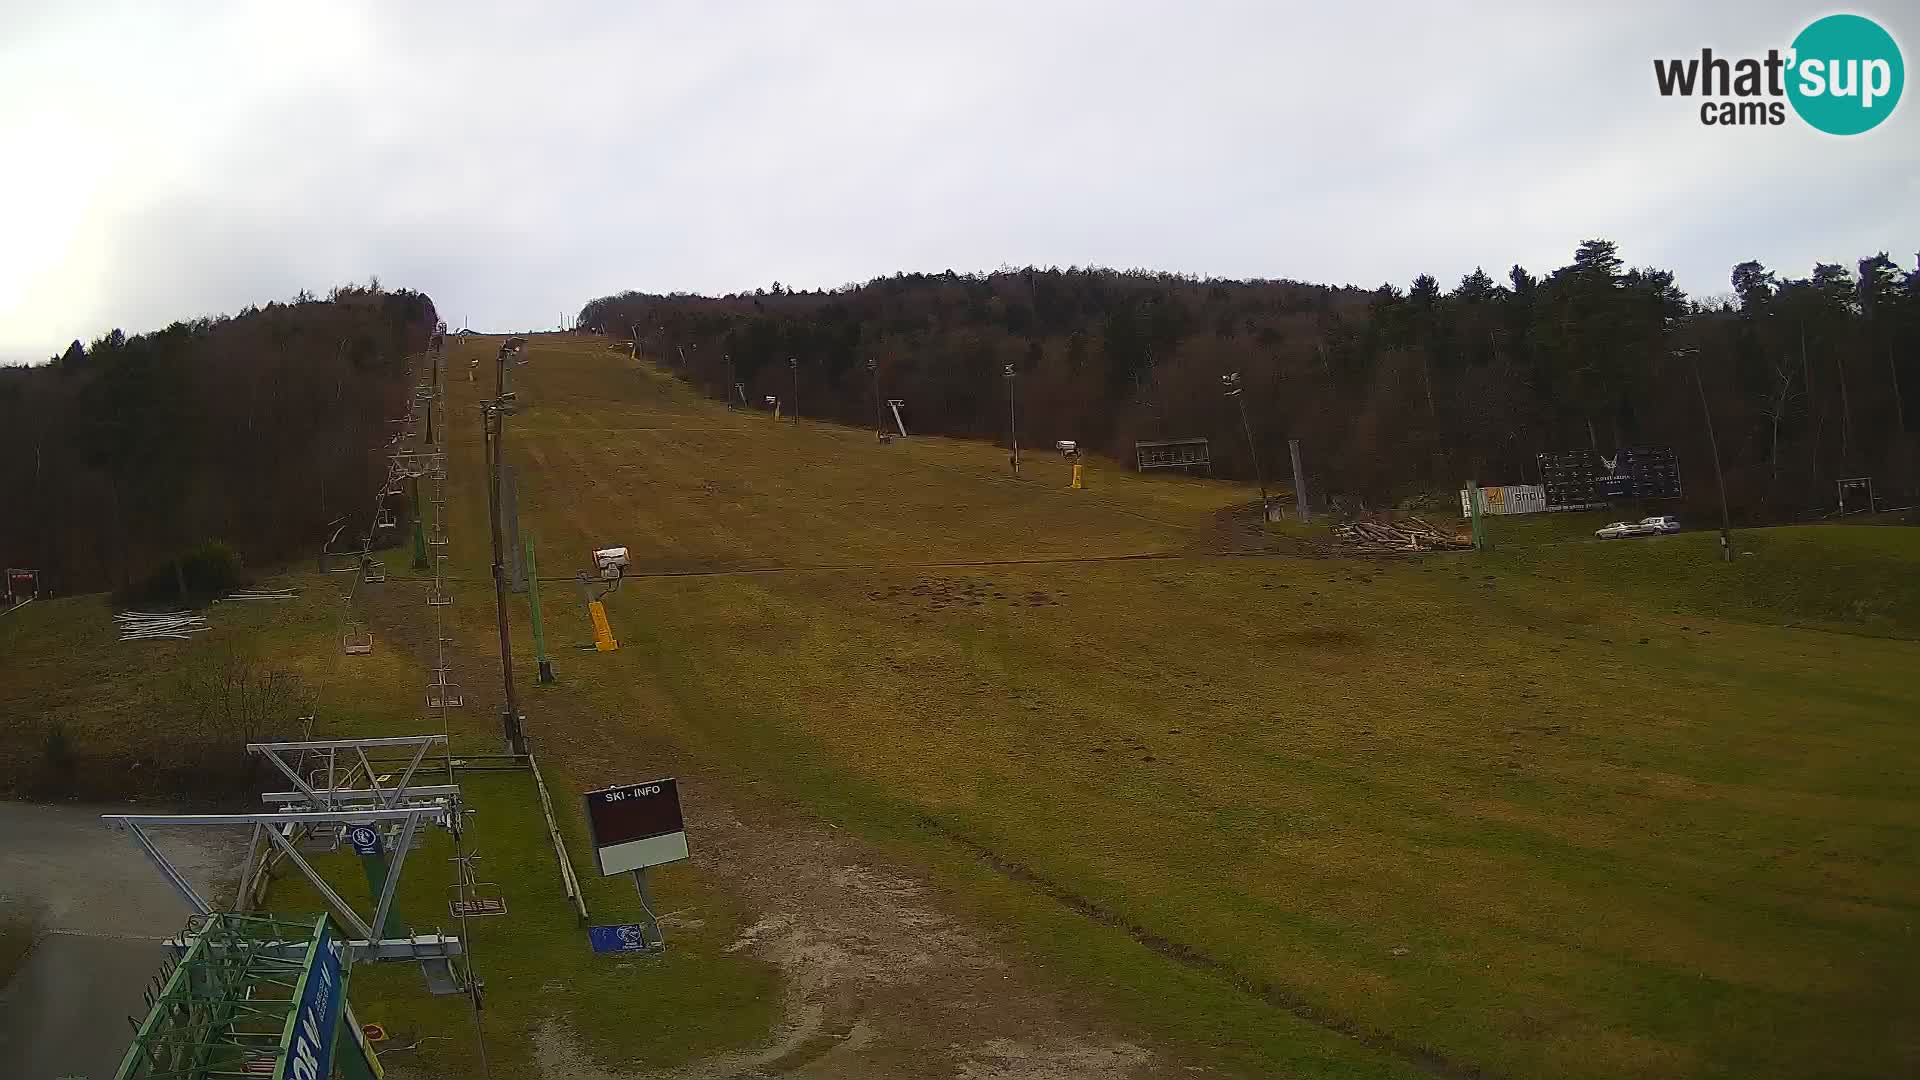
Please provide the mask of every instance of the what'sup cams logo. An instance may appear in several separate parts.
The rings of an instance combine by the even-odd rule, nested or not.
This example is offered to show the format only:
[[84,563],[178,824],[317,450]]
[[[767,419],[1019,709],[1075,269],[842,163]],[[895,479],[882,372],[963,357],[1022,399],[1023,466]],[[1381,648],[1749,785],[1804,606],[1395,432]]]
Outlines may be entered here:
[[1904,67],[1900,48],[1888,32],[1872,20],[1857,15],[1839,14],[1818,19],[1800,32],[1785,52],[1770,48],[1764,58],[1728,59],[1704,47],[1697,58],[1653,60],[1656,85],[1662,97],[1702,97],[1698,115],[1703,126],[1783,125],[1789,105],[1802,120],[1828,135],[1856,135],[1870,130],[1884,122],[1898,104],[1904,84]]

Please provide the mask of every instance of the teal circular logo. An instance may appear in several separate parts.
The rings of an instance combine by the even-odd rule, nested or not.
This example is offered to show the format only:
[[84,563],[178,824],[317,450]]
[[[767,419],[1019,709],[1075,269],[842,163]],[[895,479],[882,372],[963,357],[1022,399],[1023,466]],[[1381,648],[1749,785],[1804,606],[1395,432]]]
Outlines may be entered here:
[[1826,16],[1808,25],[1792,42],[1792,67],[1787,90],[1792,106],[1802,119],[1820,131],[1836,135],[1855,135],[1876,127],[1890,115],[1899,101],[1904,83],[1904,67],[1899,47],[1889,33],[1871,19],[1850,14]]

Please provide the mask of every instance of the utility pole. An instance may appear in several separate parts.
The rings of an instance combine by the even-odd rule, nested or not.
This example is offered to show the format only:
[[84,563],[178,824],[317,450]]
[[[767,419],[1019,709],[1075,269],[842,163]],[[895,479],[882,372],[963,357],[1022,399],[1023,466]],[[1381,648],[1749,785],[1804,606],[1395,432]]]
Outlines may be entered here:
[[1004,375],[1008,386],[1010,459],[1013,478],[1018,479],[1020,462],[1017,429],[1016,399],[1017,377],[1014,363],[1007,363],[1004,368]]
[[797,358],[789,357],[789,364],[792,375],[792,393],[791,397],[792,411],[792,421],[797,427],[800,417],[800,412],[798,402],[798,363]]
[[867,361],[867,365],[872,381],[872,391],[876,413],[876,442],[884,441],[882,407],[882,401],[880,397],[877,367],[877,360],[870,357]]
[[723,387],[723,398],[729,411],[734,410],[734,379],[730,353],[726,353],[722,355],[725,365],[726,381]]
[[1730,517],[1712,417],[1697,361],[1698,348],[1689,346],[1674,352],[1675,357],[1684,355],[1689,358],[1702,408],[1709,440],[1722,515],[1722,524],[1720,532],[1720,556],[1722,561],[1731,562],[1735,559],[1730,537]]
[[504,344],[497,355],[495,398],[481,404],[486,445],[492,565],[504,695],[503,732],[511,753],[524,758],[527,751],[513,678],[511,643],[507,610],[507,585],[502,547],[503,543],[500,515],[500,484],[505,418],[514,408],[513,395],[504,389],[509,350]]
[[1240,372],[1235,371],[1221,376],[1226,396],[1235,400],[1238,405],[1243,427],[1261,491],[1261,520],[1263,531],[1270,514],[1270,508],[1268,490],[1244,402]]

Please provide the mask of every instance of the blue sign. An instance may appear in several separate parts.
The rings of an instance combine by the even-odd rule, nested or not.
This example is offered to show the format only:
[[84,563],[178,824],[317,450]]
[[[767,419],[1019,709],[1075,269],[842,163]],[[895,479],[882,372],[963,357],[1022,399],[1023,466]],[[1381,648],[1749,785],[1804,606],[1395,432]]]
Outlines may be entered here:
[[589,934],[592,947],[596,953],[610,953],[644,951],[649,949],[642,924],[622,924],[590,927]]
[[377,828],[367,825],[356,825],[348,829],[348,840],[356,854],[364,856],[380,854],[380,838]]
[[323,918],[309,955],[307,969],[301,980],[297,1006],[291,1020],[291,1040],[275,1074],[275,1080],[330,1080],[333,1042],[344,999],[341,989],[341,943],[334,940],[329,923]]

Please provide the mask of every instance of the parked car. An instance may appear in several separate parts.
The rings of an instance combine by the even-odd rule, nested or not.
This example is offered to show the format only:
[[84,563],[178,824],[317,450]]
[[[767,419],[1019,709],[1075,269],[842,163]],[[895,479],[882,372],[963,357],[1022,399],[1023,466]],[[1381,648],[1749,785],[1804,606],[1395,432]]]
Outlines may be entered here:
[[1642,535],[1642,526],[1636,523],[1622,521],[1612,523],[1596,531],[1595,536],[1601,539],[1614,539]]
[[1648,531],[1652,533],[1677,533],[1682,529],[1677,517],[1668,515],[1646,517],[1639,524]]

